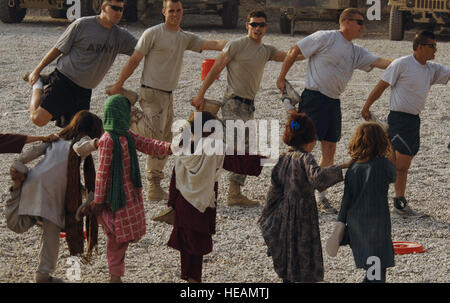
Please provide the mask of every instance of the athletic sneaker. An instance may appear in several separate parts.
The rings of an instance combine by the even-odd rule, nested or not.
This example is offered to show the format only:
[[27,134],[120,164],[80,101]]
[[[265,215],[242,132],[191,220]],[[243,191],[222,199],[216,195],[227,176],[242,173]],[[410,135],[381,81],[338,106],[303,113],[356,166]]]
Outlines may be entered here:
[[399,198],[394,198],[394,206],[392,210],[392,213],[397,216],[402,217],[426,217],[427,215],[419,213],[410,208],[407,204],[407,200],[403,197],[397,197]]

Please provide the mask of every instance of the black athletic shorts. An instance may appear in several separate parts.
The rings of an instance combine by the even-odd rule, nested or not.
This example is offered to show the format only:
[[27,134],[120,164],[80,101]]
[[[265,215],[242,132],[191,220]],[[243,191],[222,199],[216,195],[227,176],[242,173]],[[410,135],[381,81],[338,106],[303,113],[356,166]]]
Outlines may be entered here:
[[388,133],[394,150],[406,155],[414,156],[418,153],[420,145],[420,119],[418,115],[414,115],[402,112],[390,111],[388,118],[388,126],[389,124]]
[[304,113],[312,119],[316,128],[317,140],[321,141],[338,142],[341,137],[341,115],[340,100],[331,98],[317,91],[306,89],[302,92],[301,98],[302,100],[299,106],[298,112]]
[[92,91],[93,90],[80,87],[56,69],[49,75],[49,85],[44,90],[42,101],[40,106],[49,112],[53,116],[51,121],[58,120],[64,115],[64,120],[68,123],[77,112],[81,110],[89,110]]

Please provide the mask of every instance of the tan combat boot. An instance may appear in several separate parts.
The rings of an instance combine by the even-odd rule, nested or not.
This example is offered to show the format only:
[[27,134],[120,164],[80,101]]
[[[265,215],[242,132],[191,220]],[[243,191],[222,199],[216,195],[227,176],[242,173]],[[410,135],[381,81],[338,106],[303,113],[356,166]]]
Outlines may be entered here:
[[230,206],[238,206],[249,207],[258,206],[259,202],[248,199],[248,198],[241,194],[240,189],[240,185],[234,181],[230,181],[229,190],[227,200],[227,205]]
[[171,225],[174,225],[175,217],[175,211],[172,207],[168,207],[168,208],[164,210],[154,217],[151,219],[154,221],[160,222],[164,222]]
[[161,178],[157,177],[152,177],[149,181],[149,185],[147,193],[147,200],[154,201],[167,200],[168,198],[168,193],[162,190],[161,186],[160,185]]

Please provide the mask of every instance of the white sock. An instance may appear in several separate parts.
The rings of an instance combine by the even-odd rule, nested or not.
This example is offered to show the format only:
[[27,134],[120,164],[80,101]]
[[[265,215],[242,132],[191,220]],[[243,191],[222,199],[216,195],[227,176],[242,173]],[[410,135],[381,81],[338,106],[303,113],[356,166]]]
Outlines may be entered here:
[[36,89],[44,90],[43,89],[43,83],[40,77],[38,79],[33,86],[33,90]]

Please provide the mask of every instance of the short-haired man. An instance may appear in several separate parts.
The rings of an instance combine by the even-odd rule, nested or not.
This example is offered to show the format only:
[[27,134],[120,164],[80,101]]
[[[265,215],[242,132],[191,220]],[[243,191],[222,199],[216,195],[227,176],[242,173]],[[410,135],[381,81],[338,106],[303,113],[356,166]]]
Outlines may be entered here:
[[[137,42],[136,38],[126,30],[118,26],[123,14],[124,0],[106,0],[102,3],[100,15],[80,18],[73,22],[60,37],[53,48],[48,52],[36,68],[28,75],[24,77],[33,87],[30,105],[30,117],[32,122],[38,126],[43,126],[52,120],[56,120],[56,125],[62,127],[68,124],[73,116],[80,110],[89,110],[92,90],[101,82],[113,63],[118,54],[131,55]],[[43,91],[44,84],[40,78],[40,72],[58,57],[56,68],[45,81],[50,83]]]
[[415,35],[413,42],[413,54],[394,60],[384,73],[381,79],[369,95],[361,113],[364,119],[370,120],[370,107],[383,93],[389,86],[391,87],[390,104],[390,112],[388,116],[388,131],[395,153],[395,163],[397,174],[395,185],[395,192],[393,213],[402,216],[420,216],[408,206],[405,197],[408,171],[413,158],[418,153],[420,142],[420,113],[424,108],[428,92],[433,84],[447,84],[450,77],[450,69],[440,64],[428,61],[435,58],[437,47],[436,39],[433,33],[428,31],[423,31]]
[[[222,50],[227,40],[205,40],[196,34],[184,31],[180,28],[183,12],[182,0],[164,0],[162,12],[165,17],[165,22],[147,29],[140,38],[133,54],[123,68],[118,79],[107,94],[121,93],[125,81],[131,76],[145,56],[141,82],[139,103],[144,115],[132,113],[134,120],[138,116],[143,117],[135,125],[133,130],[147,137],[170,142],[172,138],[171,130],[173,119],[173,98],[172,91],[177,87],[182,68],[183,54],[185,50],[200,52],[204,50]],[[162,200],[168,198],[168,194],[161,189],[160,182],[164,176],[163,169],[167,160],[167,156],[162,157],[148,156],[147,161],[147,177],[149,184],[147,195],[147,200]]]
[[[378,57],[352,42],[352,40],[361,37],[364,27],[365,17],[358,9],[350,8],[342,12],[339,20],[340,30],[318,31],[302,39],[290,49],[285,59],[277,81],[277,87],[283,91],[285,84],[285,78],[296,57],[301,55],[308,59],[308,64],[305,83],[305,88],[301,96],[302,100],[297,111],[305,113],[314,121],[317,131],[317,138],[321,143],[321,157],[319,165],[323,167],[333,165],[337,142],[341,139],[341,118],[340,97],[350,80],[355,69],[359,69],[368,72],[375,67],[384,69],[390,64],[391,60]],[[324,192],[320,192],[316,197],[326,211],[335,211],[328,202]]]
[[[254,104],[254,100],[260,85],[265,65],[270,60],[282,62],[286,56],[286,52],[278,50],[274,47],[269,45],[263,44],[262,40],[268,29],[267,17],[265,13],[261,11],[251,11],[247,17],[246,28],[248,32],[247,36],[230,40],[224,48],[222,52],[216,59],[215,63],[206,77],[197,95],[191,103],[198,108],[202,108],[206,91],[225,67],[227,68],[227,87],[221,108],[223,121],[230,120],[243,120],[244,122],[253,119],[255,109]],[[227,200],[227,204],[231,206],[255,206],[259,204],[257,201],[253,201],[242,195],[240,189],[245,183],[246,175],[230,173],[229,177],[230,185]],[[246,146],[248,149],[248,133],[245,137]]]

